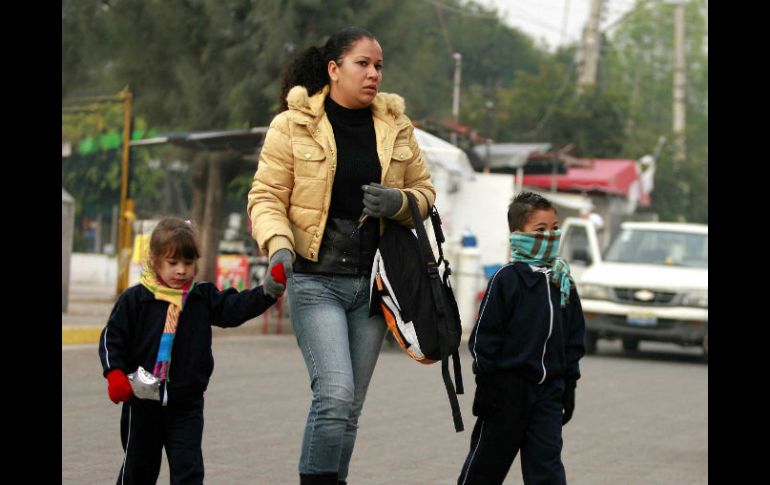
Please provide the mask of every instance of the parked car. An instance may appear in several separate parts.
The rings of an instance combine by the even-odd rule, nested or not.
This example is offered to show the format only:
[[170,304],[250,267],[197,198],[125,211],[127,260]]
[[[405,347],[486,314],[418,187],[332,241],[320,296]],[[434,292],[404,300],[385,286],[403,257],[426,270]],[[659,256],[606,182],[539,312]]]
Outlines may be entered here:
[[670,342],[685,346],[700,346],[708,359],[708,225],[700,224],[646,222],[624,222],[604,254],[600,253],[594,227],[589,220],[568,218],[563,225],[560,255],[570,263],[580,296],[586,322],[586,353],[596,353],[597,339],[621,339],[624,351],[637,351],[640,341]]

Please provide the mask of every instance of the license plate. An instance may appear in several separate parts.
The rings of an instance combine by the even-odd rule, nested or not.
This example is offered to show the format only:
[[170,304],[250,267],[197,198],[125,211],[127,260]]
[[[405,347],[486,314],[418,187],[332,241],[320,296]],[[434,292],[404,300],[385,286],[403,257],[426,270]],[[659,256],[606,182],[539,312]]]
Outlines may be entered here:
[[629,314],[627,317],[627,322],[629,325],[638,326],[651,327],[657,325],[657,317],[653,315],[645,314]]

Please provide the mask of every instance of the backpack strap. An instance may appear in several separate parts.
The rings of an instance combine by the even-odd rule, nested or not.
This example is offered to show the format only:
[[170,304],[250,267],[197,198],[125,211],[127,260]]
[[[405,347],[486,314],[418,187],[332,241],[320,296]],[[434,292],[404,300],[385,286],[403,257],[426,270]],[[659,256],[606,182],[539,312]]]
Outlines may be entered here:
[[[437,327],[438,331],[442,365],[442,375],[450,403],[455,430],[458,432],[463,431],[464,427],[457,395],[463,393],[463,389],[460,371],[459,355],[456,349],[451,353],[454,363],[455,380],[457,385],[453,387],[448,365],[448,361],[450,353],[448,346],[448,330],[449,318],[437,264],[430,246],[427,234],[414,196],[408,192],[405,192],[409,203],[418,238],[418,242],[424,265],[429,277],[434,306],[438,315],[439,321]],[[435,223],[432,213],[438,214],[434,206],[431,210],[432,222],[441,257],[447,267],[440,244],[444,241],[444,233],[436,230],[440,226],[440,219]]]
[[[441,218],[434,204],[431,208],[429,215],[434,232],[440,257],[437,263],[439,266],[444,265],[443,281],[444,287],[451,288],[449,277],[452,273],[449,262],[444,256],[442,245],[446,240],[443,231]],[[456,349],[452,354],[454,369],[456,392],[458,394],[464,394],[459,354]]]

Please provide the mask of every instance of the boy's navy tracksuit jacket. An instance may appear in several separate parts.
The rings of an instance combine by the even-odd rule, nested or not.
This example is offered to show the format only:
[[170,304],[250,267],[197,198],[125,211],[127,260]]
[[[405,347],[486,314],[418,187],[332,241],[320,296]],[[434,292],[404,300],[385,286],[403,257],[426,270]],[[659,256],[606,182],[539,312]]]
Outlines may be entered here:
[[578,362],[584,353],[584,341],[585,325],[579,297],[575,289],[570,290],[569,303],[561,309],[559,288],[547,281],[545,273],[533,271],[529,264],[517,262],[503,266],[491,279],[479,310],[479,317],[470,337],[469,346],[473,359],[473,373],[478,374],[513,373],[535,383],[541,383],[550,378],[563,377],[567,380],[577,380],[580,376]]

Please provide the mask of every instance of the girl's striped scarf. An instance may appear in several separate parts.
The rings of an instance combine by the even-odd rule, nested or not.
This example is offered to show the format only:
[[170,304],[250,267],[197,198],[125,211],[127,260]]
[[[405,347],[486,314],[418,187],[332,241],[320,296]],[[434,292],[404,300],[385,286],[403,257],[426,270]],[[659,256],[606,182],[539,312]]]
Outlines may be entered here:
[[154,294],[155,298],[169,303],[163,332],[153,374],[162,381],[167,380],[171,357],[171,350],[180,314],[186,302],[187,298],[195,283],[190,281],[181,289],[170,288],[161,281],[151,269],[145,269],[141,276],[141,284]]
[[569,264],[563,259],[557,256],[560,242],[561,230],[551,231],[528,233],[515,232],[511,234],[510,239],[512,251],[510,262],[519,261],[537,266],[551,268],[551,281],[560,288],[562,309],[569,302],[570,288],[575,286],[571,276]]

